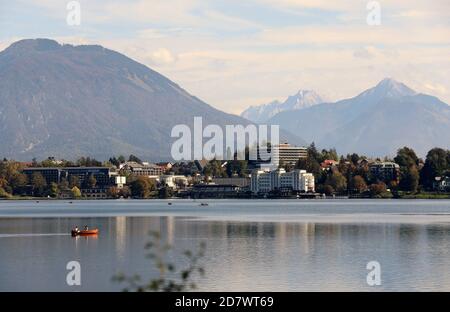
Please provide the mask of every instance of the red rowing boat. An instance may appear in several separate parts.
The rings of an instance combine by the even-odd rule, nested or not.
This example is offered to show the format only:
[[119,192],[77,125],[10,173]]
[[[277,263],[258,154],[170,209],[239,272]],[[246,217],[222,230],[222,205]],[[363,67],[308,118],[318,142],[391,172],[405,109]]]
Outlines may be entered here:
[[94,229],[90,230],[77,230],[79,231],[72,230],[71,233],[72,236],[83,236],[98,235],[99,231],[98,229]]

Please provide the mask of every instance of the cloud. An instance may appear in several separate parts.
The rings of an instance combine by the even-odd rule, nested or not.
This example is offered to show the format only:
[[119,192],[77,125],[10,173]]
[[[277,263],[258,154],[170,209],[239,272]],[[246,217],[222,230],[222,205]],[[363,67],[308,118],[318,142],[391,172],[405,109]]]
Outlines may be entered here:
[[[33,24],[32,20],[21,24],[16,16],[11,16],[8,25],[18,25],[16,29],[8,29],[8,33],[21,37],[50,37],[66,43],[100,44],[123,53],[165,75],[193,94],[222,110],[238,113],[250,105],[258,105],[277,98],[283,98],[303,88],[313,89],[332,100],[346,98],[372,86],[386,76],[392,76],[420,92],[431,93],[450,103],[450,26],[449,22],[450,0],[410,0],[380,1],[382,12],[382,26],[371,27],[366,24],[367,1],[353,0],[340,1],[318,0],[251,0],[245,3],[235,0],[221,2],[193,0],[142,0],[118,1],[80,0],[82,9],[82,28],[60,28],[65,19],[65,3],[60,0],[33,1],[22,0],[7,5],[20,6],[10,12],[20,12],[25,2],[27,9],[39,7],[33,12],[42,19],[47,16],[47,25]],[[0,37],[0,48],[14,41],[12,37]]]
[[322,0],[262,0],[262,2],[279,8],[302,9],[306,8],[311,9],[319,9],[333,11],[347,11],[354,8],[363,5],[365,8],[365,4],[357,0],[336,1]]
[[171,64],[175,62],[176,58],[169,50],[164,48],[161,48],[151,53],[150,57],[151,61],[155,64],[161,65],[162,64]]
[[423,87],[433,92],[444,95],[447,94],[447,88],[441,84],[437,83],[435,84],[429,83],[425,83]]
[[310,44],[317,45],[356,44],[377,44],[390,45],[413,44],[450,44],[450,27],[438,26],[427,27],[410,25],[407,27],[382,26],[372,27],[365,25],[358,27],[342,25],[328,25],[326,26],[299,26],[267,29],[260,34],[258,39],[268,43],[280,45]]

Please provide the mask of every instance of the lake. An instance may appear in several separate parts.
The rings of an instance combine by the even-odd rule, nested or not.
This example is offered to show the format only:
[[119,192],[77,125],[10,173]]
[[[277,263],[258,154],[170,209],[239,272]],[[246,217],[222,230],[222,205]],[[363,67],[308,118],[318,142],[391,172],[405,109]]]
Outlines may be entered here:
[[[0,201],[0,291],[119,291],[125,286],[111,281],[112,276],[120,272],[130,275],[139,274],[145,278],[157,277],[157,273],[146,255],[144,247],[149,240],[148,231],[159,231],[163,240],[174,246],[169,259],[180,268],[187,264],[182,254],[184,250],[197,250],[200,242],[206,242],[206,254],[202,261],[206,276],[197,280],[198,290],[211,291],[450,291],[450,200],[203,200],[208,206],[200,206],[200,201],[184,200],[42,201]],[[67,262],[76,260],[81,264],[81,286],[68,286],[66,282]],[[380,263],[381,286],[369,286],[365,280],[369,270],[365,267],[370,260]],[[101,233],[96,237],[70,237],[69,232],[74,225],[98,227]]]

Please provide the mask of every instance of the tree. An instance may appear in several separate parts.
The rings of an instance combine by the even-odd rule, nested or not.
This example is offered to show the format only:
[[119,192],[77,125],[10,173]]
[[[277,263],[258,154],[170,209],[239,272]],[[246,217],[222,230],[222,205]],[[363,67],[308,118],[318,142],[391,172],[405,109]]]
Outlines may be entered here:
[[323,161],[322,156],[317,150],[314,142],[312,142],[308,148],[307,150],[308,154],[308,158],[316,159],[315,160],[319,163]]
[[336,151],[336,149],[332,149],[328,150],[324,149],[322,150],[322,154],[321,156],[322,160],[333,160],[338,161],[339,159],[338,155]]
[[122,196],[124,198],[128,198],[130,195],[131,194],[130,189],[128,186],[123,186],[121,190],[120,188],[119,195],[120,196]]
[[353,177],[351,181],[351,188],[359,193],[361,193],[367,190],[367,185],[365,181],[361,176],[357,175]]
[[448,157],[449,151],[444,150],[440,148],[433,148],[428,152],[424,166],[421,171],[421,182],[425,187],[431,188],[436,177],[441,176],[449,170],[450,170],[450,163],[448,162],[449,156]]
[[232,160],[227,162],[226,169],[226,173],[228,177],[232,177],[235,173],[236,174],[241,177],[245,176],[247,169],[248,162],[245,160]]
[[109,188],[107,192],[108,197],[113,198],[118,198],[119,196],[120,190],[115,186],[113,186]]
[[334,190],[332,186],[330,185],[326,185],[323,187],[323,191],[327,196],[328,194],[328,196],[333,194],[334,192]]
[[78,166],[87,167],[93,166],[96,167],[102,166],[102,163],[94,158],[86,157],[82,157],[76,161]]
[[396,191],[398,190],[398,188],[399,184],[397,180],[391,180],[388,184],[389,189]]
[[159,198],[165,199],[173,197],[172,196],[172,189],[169,187],[165,186],[161,188],[160,187],[159,194]]
[[128,186],[124,186],[121,188],[115,187],[117,186],[113,186],[109,188],[107,192],[108,196],[112,198],[118,198],[122,197],[125,198],[129,197],[130,193]]
[[150,178],[142,176],[139,176],[130,183],[130,187],[131,195],[134,197],[144,198],[148,198],[150,196],[151,192],[155,190],[156,189],[156,185],[155,181],[150,179]]
[[417,192],[417,188],[418,190],[420,176],[416,166],[415,165],[412,165],[406,169],[405,170],[403,174],[402,172],[402,178],[400,182],[400,188],[405,191],[412,192]]
[[3,188],[7,186],[8,185],[8,181],[4,178],[0,176],[0,187]]
[[26,175],[22,173],[15,173],[15,174],[11,176],[9,184],[10,185],[12,189],[14,194],[17,194],[22,195],[26,193],[26,187],[28,183],[28,179]]
[[42,174],[38,172],[34,172],[31,177],[31,183],[33,191],[33,194],[36,196],[43,196],[46,188],[47,187],[47,183],[45,179]]
[[360,160],[360,156],[358,154],[354,153],[352,154],[351,154],[349,158],[351,162],[355,165],[357,165],[359,160]]
[[58,184],[54,182],[51,182],[50,187],[50,196],[54,198],[58,197],[59,193],[59,191]]
[[72,193],[72,197],[75,198],[79,198],[81,197],[81,193],[80,189],[76,186],[74,186],[75,187],[72,187],[71,191]]
[[71,175],[69,179],[70,180],[69,185],[70,189],[71,188],[75,187],[80,188],[80,182],[79,177],[75,175]]
[[59,189],[61,190],[65,190],[69,189],[69,184],[67,180],[67,178],[63,177],[62,177],[60,182],[58,186]]
[[141,164],[142,162],[142,160],[136,156],[132,154],[129,157],[128,161],[132,162],[136,162]]
[[345,191],[347,187],[347,183],[346,179],[339,171],[335,170],[329,175],[328,176],[325,182],[325,185],[330,185],[335,191],[339,192],[343,192]]
[[301,169],[305,170],[310,173],[313,173],[315,177],[316,180],[320,177],[321,171],[320,163],[314,158],[312,156],[308,155],[306,159],[299,159],[295,167],[297,169]]
[[416,192],[418,188],[419,180],[419,173],[417,167],[419,164],[419,159],[413,149],[407,147],[403,147],[397,151],[397,155],[393,160],[400,166],[400,170],[401,176],[399,186],[403,191]]
[[116,158],[117,157],[113,157],[109,158],[109,163],[110,163],[115,166],[117,167],[121,166],[119,165],[126,162],[124,155],[120,155],[120,156]]
[[7,192],[1,187],[0,188],[0,198],[10,198],[11,196],[12,195]]
[[210,161],[209,161],[207,165],[205,166],[204,171],[204,175],[210,177],[226,177],[227,175],[225,168],[222,165],[222,161],[221,161],[214,159]]
[[397,155],[394,159],[394,162],[398,164],[401,168],[408,168],[412,166],[418,166],[419,162],[419,159],[413,149],[407,147],[403,147],[397,151]]
[[91,174],[88,176],[87,183],[88,188],[95,188],[97,181],[94,175],[92,174]]
[[119,167],[120,163],[116,157],[112,157],[110,158],[109,159],[109,163],[117,167]]
[[380,182],[372,184],[369,187],[370,192],[372,197],[376,197],[379,196],[387,191],[386,184],[383,182]]

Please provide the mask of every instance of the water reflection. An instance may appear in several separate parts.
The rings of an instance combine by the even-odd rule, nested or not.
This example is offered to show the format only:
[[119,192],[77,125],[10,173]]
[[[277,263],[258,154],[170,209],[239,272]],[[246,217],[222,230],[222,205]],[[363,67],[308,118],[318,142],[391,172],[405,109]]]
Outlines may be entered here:
[[[207,241],[207,252],[204,261],[207,277],[199,283],[200,290],[227,291],[259,291],[398,290],[450,290],[450,227],[446,224],[347,224],[329,223],[204,221],[198,219],[168,216],[162,217],[128,217],[121,216],[104,218],[20,218],[0,219],[0,290],[53,290],[60,291],[83,290],[119,290],[121,286],[111,283],[110,279],[115,273],[141,274],[147,277],[155,274],[145,256],[144,246],[147,241],[149,231],[161,232],[162,238],[174,246],[176,252],[172,260],[179,266],[183,266],[183,259],[179,256],[183,250],[197,248],[200,241]],[[66,263],[72,260],[80,261],[82,268],[82,288],[71,288],[65,284]],[[366,285],[366,263],[373,260],[381,262],[383,286],[374,289]],[[99,227],[100,233],[97,237],[71,237],[67,235],[72,227],[77,225]]]

